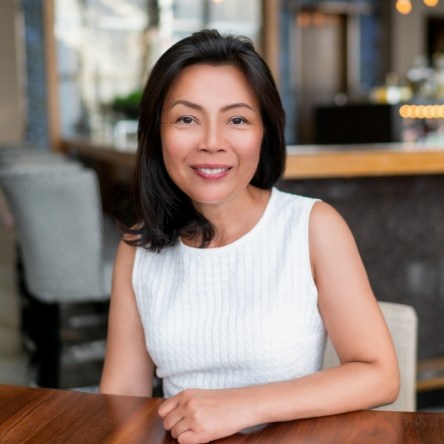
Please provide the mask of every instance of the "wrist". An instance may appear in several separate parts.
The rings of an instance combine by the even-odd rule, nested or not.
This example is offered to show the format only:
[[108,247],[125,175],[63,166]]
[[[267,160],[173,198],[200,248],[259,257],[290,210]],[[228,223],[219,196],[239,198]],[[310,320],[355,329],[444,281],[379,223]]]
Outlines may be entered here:
[[270,422],[270,420],[267,414],[266,403],[266,397],[262,395],[263,387],[259,386],[252,386],[238,389],[237,398],[237,402],[239,406],[240,418],[242,422],[242,428],[245,429],[253,427],[262,424]]

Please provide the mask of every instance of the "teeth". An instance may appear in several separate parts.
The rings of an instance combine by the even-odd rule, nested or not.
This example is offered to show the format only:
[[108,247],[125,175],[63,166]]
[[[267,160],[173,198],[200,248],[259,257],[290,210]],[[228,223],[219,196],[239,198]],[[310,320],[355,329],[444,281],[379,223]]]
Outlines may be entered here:
[[199,168],[198,171],[208,175],[213,175],[222,173],[228,170],[228,168],[216,168],[212,169],[208,168]]

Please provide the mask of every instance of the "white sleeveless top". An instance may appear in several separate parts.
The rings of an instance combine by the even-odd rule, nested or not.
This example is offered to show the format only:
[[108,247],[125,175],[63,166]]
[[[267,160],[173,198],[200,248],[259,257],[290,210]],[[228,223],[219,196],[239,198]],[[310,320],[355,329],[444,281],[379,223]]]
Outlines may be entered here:
[[308,238],[309,215],[315,200],[281,192],[274,188],[264,213],[254,228],[236,241],[220,248],[202,249],[189,247],[179,241],[176,246],[164,248],[160,253],[154,253],[142,248],[137,248],[133,272],[133,284],[148,351],[157,367],[157,376],[163,378],[164,397],[169,397],[187,388],[232,388],[293,379],[320,370],[326,337],[325,329],[317,305],[317,291],[311,274]]

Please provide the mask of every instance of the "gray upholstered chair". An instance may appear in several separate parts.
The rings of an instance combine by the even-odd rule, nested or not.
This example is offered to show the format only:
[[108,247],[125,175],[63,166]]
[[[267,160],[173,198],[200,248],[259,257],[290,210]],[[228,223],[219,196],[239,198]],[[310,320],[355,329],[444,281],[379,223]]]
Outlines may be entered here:
[[[29,312],[30,335],[36,347],[37,381],[38,385],[58,388],[60,379],[61,341],[60,308],[62,304],[74,304],[109,300],[113,257],[118,241],[118,234],[110,229],[106,236],[108,247],[104,247],[105,234],[98,180],[94,171],[71,164],[62,166],[37,166],[0,172],[0,184],[3,189],[14,219],[16,236],[23,268],[23,284],[22,292],[26,292],[30,305]],[[108,257],[103,257],[106,250]]]
[[[379,302],[379,304],[391,334],[392,338],[397,354],[400,370],[401,385],[399,395],[397,399],[394,403],[378,408],[380,410],[411,411],[416,411],[416,376],[417,354],[417,316],[414,308],[408,305],[397,303],[383,302]],[[339,365],[339,359],[330,340],[328,338],[324,356],[323,368],[330,368]]]
[[18,163],[33,164],[43,162],[51,164],[63,162],[69,160],[67,155],[63,153],[50,151],[51,150],[40,150],[34,147],[27,145],[22,145],[24,146],[8,147],[0,146],[0,167]]
[[[18,174],[45,172],[50,173],[55,170],[59,171],[64,170],[77,169],[82,168],[82,164],[78,161],[72,160],[62,155],[55,155],[50,152],[35,153],[29,149],[14,149],[14,153],[10,153],[6,150],[2,148],[0,151],[0,185],[3,178],[12,177]],[[6,214],[2,214],[2,218],[10,224],[13,217],[7,207],[3,209]]]

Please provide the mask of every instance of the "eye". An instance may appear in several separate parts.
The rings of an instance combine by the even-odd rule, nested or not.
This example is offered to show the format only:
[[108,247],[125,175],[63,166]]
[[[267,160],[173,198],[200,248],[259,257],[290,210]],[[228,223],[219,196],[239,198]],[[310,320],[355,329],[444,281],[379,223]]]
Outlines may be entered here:
[[194,121],[194,119],[192,117],[188,116],[181,116],[175,121],[178,123],[182,123],[188,125],[193,123]]
[[247,122],[246,121],[244,118],[240,117],[234,117],[231,119],[231,123],[233,123],[235,125],[239,125]]

